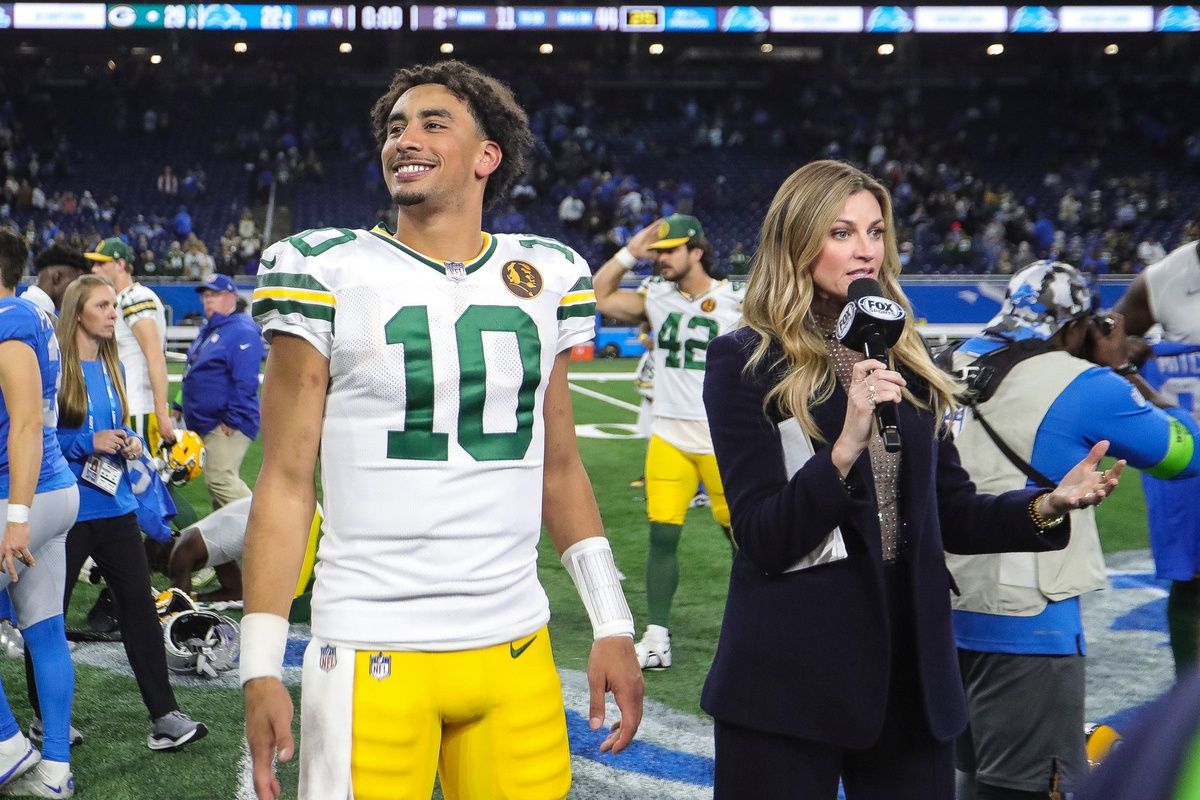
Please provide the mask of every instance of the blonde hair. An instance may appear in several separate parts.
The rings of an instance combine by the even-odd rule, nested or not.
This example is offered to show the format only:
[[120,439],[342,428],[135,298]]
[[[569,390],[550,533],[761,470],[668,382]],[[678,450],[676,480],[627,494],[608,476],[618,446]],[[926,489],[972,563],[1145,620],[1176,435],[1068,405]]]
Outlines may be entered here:
[[[900,265],[894,231],[892,205],[887,190],[871,176],[847,163],[825,160],[808,163],[789,176],[779,188],[763,221],[743,305],[743,322],[762,337],[745,368],[747,373],[763,367],[784,370],[783,376],[768,393],[764,402],[787,416],[794,416],[809,435],[824,441],[809,409],[826,401],[833,394],[836,378],[823,336],[813,326],[811,315],[816,289],[811,275],[830,230],[852,194],[869,191],[881,205],[885,227],[883,260],[877,277],[885,295],[902,305],[907,316],[899,342],[889,350],[893,365],[902,365],[928,384],[928,398],[915,397],[906,387],[905,400],[932,411],[938,420],[955,407],[956,383],[933,363],[913,322],[912,309],[899,284]],[[776,342],[782,351],[771,364],[764,363]]]
[[[89,401],[76,336],[83,307],[97,288],[104,287],[113,290],[112,284],[101,276],[84,274],[69,284],[64,293],[61,312],[56,331],[60,349],[61,379],[58,398],[60,428],[80,428],[87,420]],[[120,419],[124,422],[128,406],[115,337],[100,342],[99,354],[110,379],[115,387],[120,408]]]

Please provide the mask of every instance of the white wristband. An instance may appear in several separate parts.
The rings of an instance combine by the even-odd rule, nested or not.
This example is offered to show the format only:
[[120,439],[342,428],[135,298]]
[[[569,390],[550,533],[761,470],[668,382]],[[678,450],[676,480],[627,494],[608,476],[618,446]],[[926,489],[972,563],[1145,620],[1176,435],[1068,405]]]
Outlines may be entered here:
[[29,505],[9,503],[7,507],[7,522],[19,524],[29,522],[30,509]]
[[612,257],[627,270],[633,268],[639,260],[627,247],[623,247]]
[[240,683],[243,685],[250,680],[261,677],[274,677],[282,680],[282,667],[287,641],[289,623],[287,619],[275,614],[258,612],[245,615],[241,621],[240,632],[241,641],[240,658]]
[[574,582],[584,604],[593,628],[594,639],[616,636],[633,637],[634,629],[632,614],[625,599],[609,542],[603,535],[583,539],[570,546],[562,555],[562,562]]

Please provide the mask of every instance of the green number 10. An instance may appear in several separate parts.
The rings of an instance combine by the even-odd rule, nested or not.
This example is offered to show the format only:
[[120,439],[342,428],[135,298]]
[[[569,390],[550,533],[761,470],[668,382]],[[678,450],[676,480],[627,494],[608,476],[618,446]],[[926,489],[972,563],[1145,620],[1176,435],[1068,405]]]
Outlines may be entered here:
[[[523,310],[510,306],[470,306],[455,323],[459,366],[459,411],[457,424],[458,442],[476,461],[513,460],[523,458],[531,442],[536,389],[541,379],[541,344],[536,324]],[[427,307],[409,306],[398,311],[385,325],[386,343],[404,345],[405,431],[388,431],[387,457],[391,459],[441,461],[448,460],[448,434],[433,432],[435,393],[433,354]],[[522,367],[521,383],[517,394],[516,431],[489,433],[484,431],[484,411],[487,394],[487,370],[483,340],[484,331],[515,334]]]

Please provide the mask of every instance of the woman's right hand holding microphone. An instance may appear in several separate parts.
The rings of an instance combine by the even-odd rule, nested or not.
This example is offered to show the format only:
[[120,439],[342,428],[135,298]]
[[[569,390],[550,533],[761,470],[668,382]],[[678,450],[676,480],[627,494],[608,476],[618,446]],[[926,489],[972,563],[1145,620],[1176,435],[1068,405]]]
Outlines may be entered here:
[[902,400],[902,390],[906,385],[906,381],[898,372],[888,369],[884,363],[874,359],[866,359],[854,364],[843,430],[832,446],[831,459],[841,478],[845,479],[854,463],[869,444],[876,424],[874,412],[876,405],[887,402],[898,403]]

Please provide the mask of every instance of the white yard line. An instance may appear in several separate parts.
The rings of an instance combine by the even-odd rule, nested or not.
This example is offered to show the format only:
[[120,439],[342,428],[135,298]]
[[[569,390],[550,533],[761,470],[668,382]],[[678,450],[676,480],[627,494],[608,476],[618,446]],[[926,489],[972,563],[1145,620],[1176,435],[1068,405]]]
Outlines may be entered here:
[[574,383],[568,383],[571,390],[592,398],[602,401],[623,409],[636,413],[640,413],[640,407],[612,397],[603,393],[592,390],[579,386]]
[[242,754],[239,762],[240,774],[238,790],[234,800],[257,800],[253,782],[252,766],[248,744],[243,735],[241,743]]

